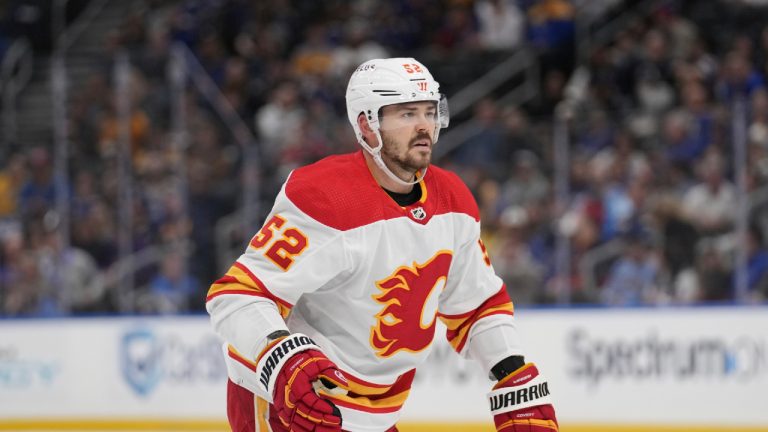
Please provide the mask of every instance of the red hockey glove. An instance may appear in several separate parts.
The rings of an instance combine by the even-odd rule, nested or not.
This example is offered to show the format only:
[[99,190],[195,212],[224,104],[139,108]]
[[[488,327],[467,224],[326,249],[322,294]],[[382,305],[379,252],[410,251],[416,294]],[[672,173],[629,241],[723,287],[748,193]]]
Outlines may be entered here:
[[493,414],[497,432],[555,432],[559,430],[547,383],[539,374],[538,370],[534,364],[528,363],[510,374],[497,383],[489,394],[491,413]]
[[310,338],[302,334],[296,333],[276,340],[269,345],[258,361],[257,371],[260,375],[260,381],[267,392],[273,396],[272,405],[282,425],[289,430],[298,432],[311,431],[324,432],[341,431],[342,418],[338,408],[329,401],[316,393],[315,388],[322,380],[324,388],[338,387],[342,390],[348,386],[346,379],[333,362],[328,359]]

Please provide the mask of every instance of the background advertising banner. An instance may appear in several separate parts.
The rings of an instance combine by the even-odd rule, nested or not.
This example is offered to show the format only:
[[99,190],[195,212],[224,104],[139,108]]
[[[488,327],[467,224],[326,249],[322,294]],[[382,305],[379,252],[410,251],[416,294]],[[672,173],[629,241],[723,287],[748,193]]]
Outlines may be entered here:
[[[715,425],[768,427],[768,410],[762,396],[768,385],[768,309],[756,308],[716,308],[517,310],[518,323],[529,354],[526,359],[536,362],[548,377],[561,424],[671,425]],[[52,320],[0,320],[0,424],[3,419],[124,418],[225,421],[225,371],[220,344],[205,316],[166,318],[112,318]],[[402,419],[406,422],[459,422],[491,424],[485,396],[493,384],[474,362],[459,358],[445,341],[443,329],[439,329],[430,359],[419,371]]]
[[175,318],[165,319],[83,319],[79,320],[3,321],[0,339],[0,417],[67,417],[142,416],[167,418],[208,417],[224,418],[226,372],[221,354],[221,345],[204,317]]
[[768,310],[764,308],[663,308],[659,309],[622,309],[519,312],[519,321],[531,349],[532,355],[551,379],[553,395],[558,402],[558,414],[570,422],[586,422],[733,425],[768,425],[768,410],[761,394],[768,388]]

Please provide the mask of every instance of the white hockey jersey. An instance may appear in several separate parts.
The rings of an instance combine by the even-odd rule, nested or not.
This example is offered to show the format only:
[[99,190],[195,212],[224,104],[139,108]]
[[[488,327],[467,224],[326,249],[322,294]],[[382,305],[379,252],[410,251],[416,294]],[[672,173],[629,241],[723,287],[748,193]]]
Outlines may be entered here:
[[[220,335],[230,344],[227,355],[230,378],[239,383],[250,381],[243,374],[253,373],[254,348],[271,330],[268,317],[225,324],[229,316],[246,309],[249,302],[272,301],[292,332],[308,334],[349,378],[352,390],[346,395],[330,398],[341,410],[346,431],[383,431],[395,424],[410,389],[416,367],[427,358],[435,335],[436,319],[440,319],[448,326],[447,338],[459,354],[467,355],[468,340],[479,331],[512,325],[513,308],[501,279],[495,275],[480,237],[479,210],[470,192],[456,175],[431,165],[418,187],[422,188],[420,201],[402,208],[374,181],[361,151],[349,155],[333,156],[294,171],[284,185],[264,226],[251,240],[249,246],[224,277],[211,286],[207,301],[208,309]],[[489,353],[480,363],[489,366],[509,355],[520,353],[515,346],[504,347],[503,338]]]

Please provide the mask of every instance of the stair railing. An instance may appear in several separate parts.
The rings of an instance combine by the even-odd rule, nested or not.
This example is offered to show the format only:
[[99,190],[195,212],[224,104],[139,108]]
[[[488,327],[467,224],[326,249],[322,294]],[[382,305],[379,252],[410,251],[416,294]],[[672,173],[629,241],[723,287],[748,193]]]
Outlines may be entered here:
[[31,76],[34,62],[31,46],[28,40],[23,37],[14,41],[4,56],[0,65],[0,94],[2,94],[2,138],[3,148],[8,148],[18,140],[17,129],[17,104],[19,92],[26,86]]
[[[450,97],[450,103],[451,117],[456,118],[462,115],[480,100],[489,95],[518,74],[524,74],[524,81],[506,94],[497,99],[501,102],[507,104],[520,104],[534,97],[538,93],[539,73],[538,62],[534,54],[526,49],[521,49],[513,53],[510,57],[493,68],[485,74]],[[473,121],[469,120],[453,127],[440,137],[440,145],[435,147],[435,157],[439,158],[462,144],[473,130]]]
[[[227,244],[226,239],[231,238],[233,234],[239,231],[248,233],[258,221],[260,188],[259,178],[260,164],[258,141],[254,134],[208,74],[193,52],[185,44],[177,43],[172,48],[172,57],[177,65],[176,68],[183,68],[183,72],[188,75],[191,81],[216,112],[233,135],[243,152],[243,160],[241,177],[242,193],[242,202],[241,209],[226,219],[229,223],[218,224],[216,228],[217,237],[216,242],[219,246]],[[218,250],[219,255],[217,262],[222,261],[224,257],[231,256],[232,250]]]
[[55,26],[59,27],[62,31],[59,35],[55,46],[59,49],[68,50],[71,46],[99,15],[109,0],[91,0],[85,9],[72,24],[68,26],[64,23],[65,15],[65,8],[68,0],[58,0],[56,4],[56,19]]

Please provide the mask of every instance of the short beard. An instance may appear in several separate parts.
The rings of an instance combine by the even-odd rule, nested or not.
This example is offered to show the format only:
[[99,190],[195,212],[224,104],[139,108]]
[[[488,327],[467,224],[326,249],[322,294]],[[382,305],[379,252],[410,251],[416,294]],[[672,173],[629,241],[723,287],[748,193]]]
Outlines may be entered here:
[[414,142],[421,139],[429,139],[431,142],[431,137],[427,134],[420,134],[413,138],[409,143],[405,155],[401,156],[395,153],[392,149],[397,148],[397,143],[382,132],[381,136],[383,143],[381,152],[386,158],[386,160],[397,167],[399,171],[411,172],[415,173],[415,172],[426,169],[429,166],[431,158],[431,154],[423,162],[410,155],[407,150],[409,150]]

